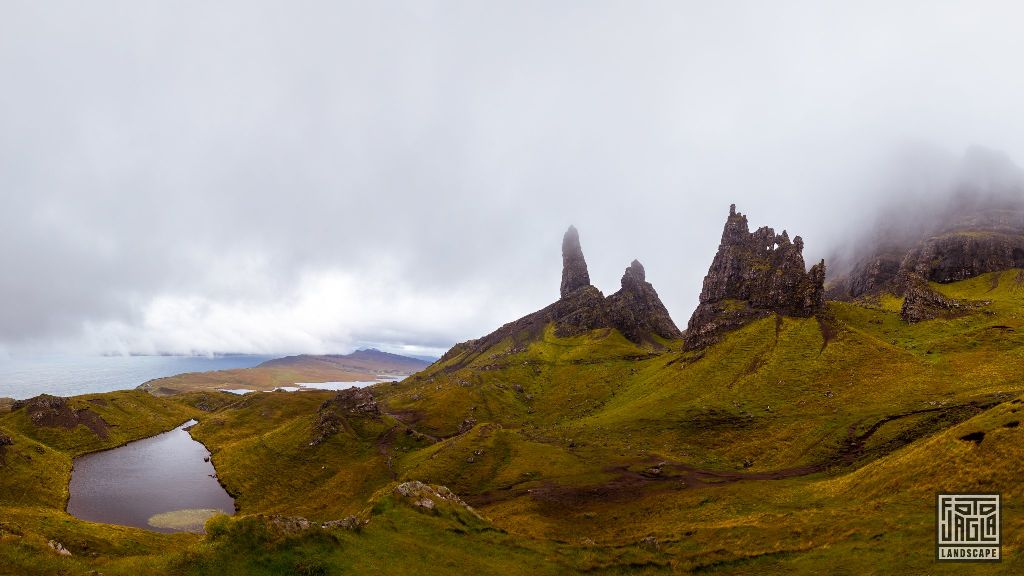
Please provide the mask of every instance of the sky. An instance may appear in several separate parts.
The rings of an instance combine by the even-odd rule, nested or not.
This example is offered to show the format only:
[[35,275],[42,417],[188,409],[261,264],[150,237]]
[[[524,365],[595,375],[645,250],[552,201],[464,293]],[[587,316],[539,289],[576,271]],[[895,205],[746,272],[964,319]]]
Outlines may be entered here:
[[758,225],[803,236],[808,265],[842,247],[904,182],[925,182],[936,164],[907,158],[956,158],[975,145],[1024,160],[1024,75],[1019,74],[1024,10],[1015,2],[604,2],[598,1],[492,2],[8,1],[0,6],[0,354],[67,352],[98,354],[331,353],[367,346],[417,354],[436,354],[550,303],[558,297],[561,236],[570,223],[578,228],[594,285],[611,294],[630,260],[639,258],[677,324],[686,326],[732,202]]

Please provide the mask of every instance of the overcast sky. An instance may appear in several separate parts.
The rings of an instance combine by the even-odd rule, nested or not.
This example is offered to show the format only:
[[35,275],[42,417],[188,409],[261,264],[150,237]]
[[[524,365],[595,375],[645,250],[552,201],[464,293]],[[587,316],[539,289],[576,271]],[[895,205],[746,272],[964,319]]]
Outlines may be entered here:
[[1015,2],[490,2],[375,2],[5,1],[0,12],[0,351],[151,352],[344,352],[363,345],[434,354],[541,307],[558,298],[561,236],[568,224],[577,225],[595,286],[613,293],[624,268],[637,257],[680,327],[691,314],[731,202],[757,226],[765,224],[804,236],[808,261],[828,255],[888,192],[882,183],[911,154],[959,156],[970,145],[984,145],[1024,160],[1023,15]]

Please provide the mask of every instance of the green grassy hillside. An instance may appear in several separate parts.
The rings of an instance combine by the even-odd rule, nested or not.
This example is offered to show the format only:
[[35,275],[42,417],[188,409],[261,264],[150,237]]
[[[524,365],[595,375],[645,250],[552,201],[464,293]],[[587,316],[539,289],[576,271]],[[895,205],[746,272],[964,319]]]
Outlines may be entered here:
[[[610,329],[560,339],[551,327],[535,340],[500,342],[482,353],[453,354],[413,377],[372,387],[373,405],[341,405],[330,392],[268,393],[237,397],[215,393],[157,398],[135,392],[76,397],[75,406],[91,406],[116,427],[106,440],[85,429],[40,429],[17,411],[0,417],[0,431],[12,437],[0,475],[0,566],[16,566],[14,573],[60,573],[279,574],[401,573],[442,574],[468,570],[483,574],[606,573],[960,573],[964,566],[934,564],[934,498],[937,491],[997,491],[1003,494],[1003,562],[983,569],[985,573],[1018,573],[1024,566],[1024,492],[1019,481],[1024,447],[1020,421],[1024,411],[1024,273],[1014,270],[933,288],[952,298],[976,302],[957,317],[907,324],[899,316],[901,301],[892,295],[858,302],[831,302],[820,319],[767,318],[747,325],[704,351],[684,351],[679,340],[636,345]],[[237,517],[210,520],[207,537],[159,534],[81,522],[62,513],[72,456],[171,427],[190,416],[201,421],[191,432],[210,448],[219,477],[239,505]],[[413,480],[448,487],[473,509],[441,499],[427,507],[395,490]],[[58,557],[45,546],[50,538],[68,545],[75,556]],[[308,527],[284,527],[279,516],[301,516],[312,521]],[[359,529],[319,528],[321,522],[349,518]]]

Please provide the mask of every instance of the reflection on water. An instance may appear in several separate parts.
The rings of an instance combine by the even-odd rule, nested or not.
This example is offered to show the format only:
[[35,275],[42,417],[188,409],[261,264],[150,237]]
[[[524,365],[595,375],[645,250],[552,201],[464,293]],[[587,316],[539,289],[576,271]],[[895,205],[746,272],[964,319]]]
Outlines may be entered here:
[[185,428],[196,422],[190,421],[172,431],[131,443],[119,448],[75,458],[70,488],[70,497],[67,509],[69,513],[84,520],[139,527],[162,532],[201,531],[203,521],[216,511],[233,514],[234,502],[216,480],[214,467],[207,460],[209,453],[202,444],[192,439]]

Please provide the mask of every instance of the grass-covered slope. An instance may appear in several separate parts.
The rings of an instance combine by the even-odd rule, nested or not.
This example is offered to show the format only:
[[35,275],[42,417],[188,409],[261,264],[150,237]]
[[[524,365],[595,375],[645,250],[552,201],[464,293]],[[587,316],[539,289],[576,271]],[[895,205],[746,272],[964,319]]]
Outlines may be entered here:
[[[1024,413],[1024,275],[1014,270],[932,288],[951,298],[975,303],[953,317],[909,324],[900,320],[900,299],[891,295],[854,303],[830,302],[820,319],[768,318],[751,323],[703,351],[684,351],[680,341],[635,344],[609,328],[559,338],[551,325],[531,339],[508,339],[461,356],[458,350],[410,379],[372,387],[373,402],[353,392],[344,403],[329,392],[188,395],[162,399],[123,393],[73,399],[76,407],[94,406],[96,397],[108,401],[95,411],[126,428],[104,441],[81,436],[89,430],[40,430],[16,412],[0,418],[0,431],[14,438],[0,473],[0,566],[16,566],[15,573],[123,573],[222,574],[450,573],[467,570],[482,574],[641,573],[960,573],[964,567],[934,564],[934,494],[941,490],[1002,492],[1004,563],[985,567],[989,573],[1019,573],[1024,552],[1021,417]],[[237,500],[239,516],[212,520],[208,537],[162,535],[80,522],[61,512],[71,455],[174,425],[181,416],[200,420],[192,434],[210,448],[220,479]],[[448,487],[475,509],[422,505],[397,493],[396,485],[415,480]],[[311,519],[310,527],[283,530],[274,514]],[[50,537],[70,545],[75,557],[57,557],[45,546]],[[359,529],[320,528],[319,523],[351,516]]]

